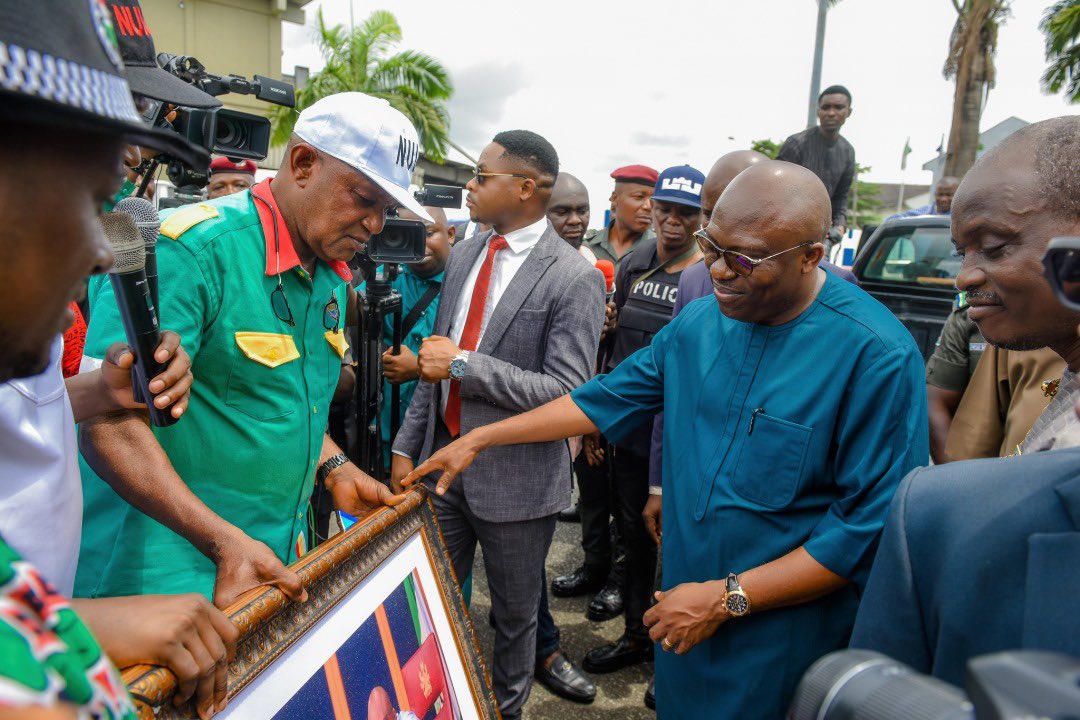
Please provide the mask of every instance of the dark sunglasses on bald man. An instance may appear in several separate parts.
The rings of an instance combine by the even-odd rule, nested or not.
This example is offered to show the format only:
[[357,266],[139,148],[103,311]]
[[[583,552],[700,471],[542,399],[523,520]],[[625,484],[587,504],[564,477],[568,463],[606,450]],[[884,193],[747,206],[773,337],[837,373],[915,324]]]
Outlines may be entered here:
[[1051,240],[1043,259],[1044,274],[1058,298],[1068,308],[1075,311],[1080,311],[1080,237],[1058,237]]
[[703,255],[707,267],[711,267],[722,255],[728,267],[737,274],[743,276],[751,275],[755,267],[764,262],[799,248],[813,245],[816,241],[808,241],[763,258],[756,259],[735,251],[721,248],[710,238],[703,226],[693,234]]

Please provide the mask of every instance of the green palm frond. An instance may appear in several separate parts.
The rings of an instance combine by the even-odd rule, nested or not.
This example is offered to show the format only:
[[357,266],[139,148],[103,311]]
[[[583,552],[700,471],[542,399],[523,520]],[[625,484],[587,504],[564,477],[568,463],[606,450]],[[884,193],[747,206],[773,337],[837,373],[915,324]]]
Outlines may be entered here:
[[386,10],[376,10],[351,32],[339,25],[327,26],[320,10],[317,19],[314,36],[327,65],[311,76],[306,87],[296,92],[296,108],[274,107],[270,113],[273,131],[271,141],[275,146],[287,143],[299,112],[323,97],[340,92],[357,91],[385,99],[409,118],[418,132],[425,155],[438,162],[444,161],[449,140],[449,117],[446,104],[453,94],[453,84],[448,71],[436,58],[414,50],[391,51],[402,39],[402,31],[394,15]]
[[1044,91],[1048,93],[1057,93],[1064,90],[1066,98],[1073,103],[1080,102],[1080,20],[1080,0],[1060,0],[1047,9],[1040,23],[1040,28],[1046,36],[1045,49],[1046,60],[1050,63],[1041,79]]

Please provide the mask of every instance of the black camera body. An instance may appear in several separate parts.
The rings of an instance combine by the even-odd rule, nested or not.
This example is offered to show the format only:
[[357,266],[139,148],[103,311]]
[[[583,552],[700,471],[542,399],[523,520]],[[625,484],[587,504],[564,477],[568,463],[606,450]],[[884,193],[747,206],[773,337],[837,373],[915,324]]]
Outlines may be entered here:
[[[422,222],[402,219],[398,217],[387,217],[382,231],[370,238],[365,248],[361,253],[362,257],[376,264],[390,263],[399,264],[408,264],[422,261],[426,254],[426,228]],[[422,205],[449,208],[460,208],[461,204],[462,188],[456,186],[426,185],[424,188],[414,193],[414,197]]]

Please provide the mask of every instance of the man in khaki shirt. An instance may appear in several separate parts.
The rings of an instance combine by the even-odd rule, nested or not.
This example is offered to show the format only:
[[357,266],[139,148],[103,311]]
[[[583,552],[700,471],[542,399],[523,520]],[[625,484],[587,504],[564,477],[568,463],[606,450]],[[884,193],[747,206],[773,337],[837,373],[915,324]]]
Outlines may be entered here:
[[946,462],[969,459],[1012,455],[1050,400],[1043,383],[1061,378],[1066,363],[1059,355],[1048,348],[1030,351],[1011,351],[988,344],[968,385],[950,426],[945,448]]

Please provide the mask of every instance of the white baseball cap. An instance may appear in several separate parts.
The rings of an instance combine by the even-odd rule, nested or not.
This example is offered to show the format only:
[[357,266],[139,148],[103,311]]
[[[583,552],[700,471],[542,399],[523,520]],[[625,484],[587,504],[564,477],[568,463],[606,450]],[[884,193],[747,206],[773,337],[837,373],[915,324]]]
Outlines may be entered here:
[[343,92],[324,97],[301,112],[294,126],[294,133],[307,143],[356,169],[389,194],[402,206],[427,221],[433,220],[409,190],[411,177],[420,155],[420,146],[417,132],[409,120],[385,100],[357,92]]

